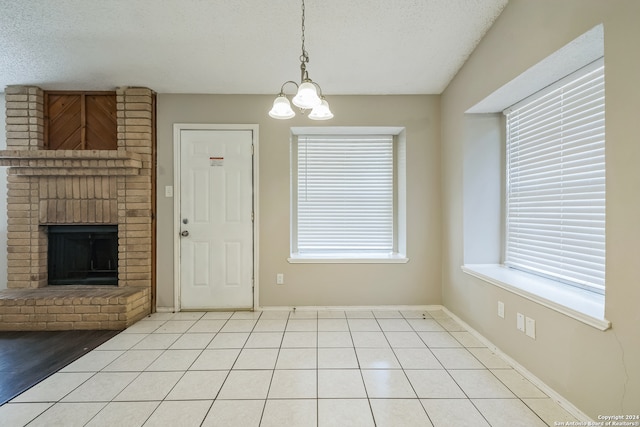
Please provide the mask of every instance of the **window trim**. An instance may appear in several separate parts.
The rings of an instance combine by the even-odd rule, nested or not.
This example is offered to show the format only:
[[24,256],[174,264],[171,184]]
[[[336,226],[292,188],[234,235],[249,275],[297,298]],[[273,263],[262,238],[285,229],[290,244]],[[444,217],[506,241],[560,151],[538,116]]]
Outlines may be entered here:
[[321,264],[325,263],[330,264],[403,264],[409,262],[409,258],[400,254],[394,253],[389,255],[376,257],[369,255],[358,257],[350,253],[348,257],[340,258],[333,255],[324,257],[320,255],[304,254],[306,255],[297,255],[291,254],[291,256],[287,258],[287,261],[292,264]]
[[[407,263],[409,259],[406,254],[406,136],[404,127],[374,126],[340,126],[336,127],[292,127],[290,138],[290,255],[286,260],[290,263],[325,263],[338,264],[349,263],[368,264]],[[296,154],[294,149],[297,138],[305,135],[389,135],[393,136],[394,196],[394,209],[393,224],[394,228],[393,245],[394,252],[390,254],[376,254],[368,253],[356,254],[352,253],[342,254],[335,253],[317,254],[306,253],[302,254],[295,252],[297,235],[296,231],[297,217],[293,197],[295,197],[293,180],[297,178]]]

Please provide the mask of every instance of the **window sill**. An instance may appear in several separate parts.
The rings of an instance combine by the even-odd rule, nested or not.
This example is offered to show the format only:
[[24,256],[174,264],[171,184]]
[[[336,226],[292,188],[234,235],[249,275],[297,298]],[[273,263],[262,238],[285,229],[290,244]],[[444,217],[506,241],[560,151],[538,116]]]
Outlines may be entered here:
[[293,264],[300,263],[320,263],[343,264],[400,264],[407,263],[409,260],[405,255],[395,253],[397,254],[384,255],[366,254],[359,255],[355,254],[346,254],[342,255],[338,254],[301,254],[303,255],[293,254],[287,259],[289,263]]
[[610,328],[611,324],[604,316],[604,296],[582,289],[548,279],[494,264],[470,264],[461,267],[463,272],[537,303],[598,329],[604,331]]

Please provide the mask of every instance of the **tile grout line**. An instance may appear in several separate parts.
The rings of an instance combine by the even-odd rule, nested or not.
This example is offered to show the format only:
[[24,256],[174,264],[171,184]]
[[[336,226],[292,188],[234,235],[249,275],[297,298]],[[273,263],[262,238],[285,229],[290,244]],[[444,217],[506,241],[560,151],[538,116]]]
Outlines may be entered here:
[[[274,362],[274,364],[266,394],[264,400],[264,402],[260,416],[260,420],[259,425],[261,425],[263,420],[266,409],[267,404],[269,395],[273,381],[273,377],[275,376],[275,372],[281,350],[290,316],[289,314],[285,323],[284,329],[279,347],[276,355],[276,359]],[[251,332],[247,339],[247,343],[251,336]],[[262,311],[259,317],[261,317],[263,312]],[[255,324],[253,329],[255,331]],[[256,321],[257,326],[258,321]],[[246,341],[245,344],[246,347]]]
[[[358,369],[362,383],[365,393],[365,398],[366,398],[370,413],[374,423],[374,426],[377,425],[373,411],[372,405],[371,404],[371,400],[366,385],[364,378],[362,366],[355,347],[355,341],[353,338],[353,334],[351,329],[351,325],[349,322],[349,318],[347,318],[347,326],[349,330],[350,335],[352,339],[352,343],[354,351],[358,365]],[[375,315],[374,315],[372,311],[372,314],[375,320]],[[377,324],[377,319],[376,322]]]
[[[406,378],[413,390],[416,395],[418,401],[423,410],[432,426],[433,426],[433,421],[430,416],[424,405],[413,384],[410,380],[404,366],[402,364],[398,358],[397,353],[394,351],[396,350],[392,345],[391,347],[392,351],[398,362]],[[425,345],[427,350],[431,352],[429,347],[425,341],[420,336],[413,326],[404,315],[402,312],[400,312],[403,318],[418,337]],[[425,314],[423,311],[422,319],[427,319]]]
[[[207,418],[213,407],[232,369],[229,369],[216,394],[205,414],[200,424],[201,427]],[[198,360],[211,343],[233,316],[233,313],[229,318],[228,317],[217,332],[216,332],[207,345],[205,345],[200,354],[197,358],[195,358],[190,367]],[[179,382],[181,380],[178,380],[167,394],[166,393],[165,399],[171,392]],[[239,352],[234,361],[234,365],[240,354]],[[185,376],[189,369],[186,370],[181,379]],[[146,423],[152,415],[153,413],[149,415],[149,416],[145,422]],[[204,319],[204,314],[200,319],[200,320]],[[186,334],[191,328],[184,333]],[[192,327],[196,325],[194,324]]]

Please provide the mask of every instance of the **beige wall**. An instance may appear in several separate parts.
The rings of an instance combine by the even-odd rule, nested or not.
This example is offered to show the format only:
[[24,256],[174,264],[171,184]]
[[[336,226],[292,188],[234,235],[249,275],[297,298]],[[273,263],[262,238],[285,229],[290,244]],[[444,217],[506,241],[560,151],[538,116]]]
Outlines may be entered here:
[[[508,354],[590,416],[640,413],[640,270],[638,266],[638,248],[640,240],[640,114],[640,50],[637,45],[640,40],[640,2],[636,0],[511,0],[497,21],[442,96],[443,246],[443,304]],[[599,23],[603,23],[605,36],[606,100],[607,220],[606,316],[612,323],[612,329],[603,332],[462,273],[464,240],[463,215],[464,202],[463,194],[464,158],[468,154],[465,139],[473,135],[474,125],[463,112],[530,67]],[[537,337],[534,341],[516,330],[515,311],[524,313],[536,320]],[[506,303],[506,320],[496,317],[496,300]]]
[[[157,102],[158,122],[158,272],[157,299],[159,307],[173,307],[173,199],[164,197],[164,186],[173,184],[173,123],[259,124],[259,305],[264,306],[406,305],[439,304],[441,300],[440,211],[440,135],[439,96],[331,96],[329,101],[336,118],[327,122],[316,122],[299,116],[289,121],[270,120],[267,114],[274,97],[246,95],[181,95],[159,94]],[[406,127],[407,153],[407,225],[408,233],[407,250],[410,261],[406,264],[289,264],[290,226],[289,134],[291,126],[401,126]],[[285,273],[285,285],[275,285],[276,273]]]

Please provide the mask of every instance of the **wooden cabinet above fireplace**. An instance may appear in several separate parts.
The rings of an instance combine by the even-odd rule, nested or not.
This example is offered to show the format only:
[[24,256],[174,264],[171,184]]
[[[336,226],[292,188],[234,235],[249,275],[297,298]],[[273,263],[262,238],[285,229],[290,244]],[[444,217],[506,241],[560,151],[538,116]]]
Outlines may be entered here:
[[117,150],[117,143],[116,92],[110,92],[44,91],[44,143],[45,149],[52,150]]

